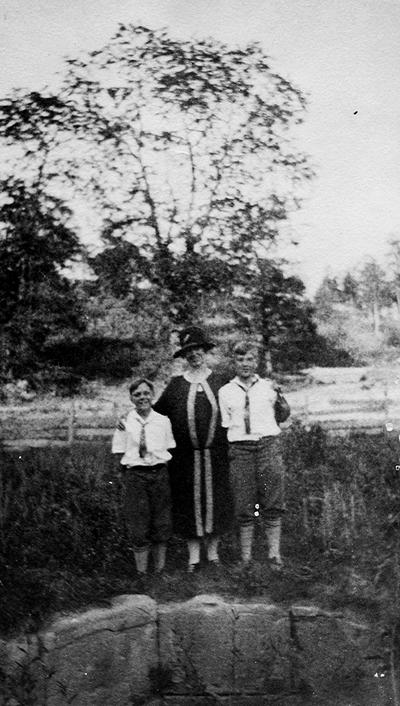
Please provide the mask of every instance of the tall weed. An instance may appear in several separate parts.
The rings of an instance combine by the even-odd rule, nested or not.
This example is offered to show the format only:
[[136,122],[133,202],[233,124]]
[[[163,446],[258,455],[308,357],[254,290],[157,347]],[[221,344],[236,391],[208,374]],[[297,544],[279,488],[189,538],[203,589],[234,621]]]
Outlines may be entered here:
[[[0,451],[0,597],[3,607],[0,617],[0,631],[5,632],[15,628],[32,629],[51,612],[81,607],[87,603],[106,602],[114,593],[134,591],[136,578],[132,553],[124,525],[122,509],[123,476],[117,459],[111,455],[108,444],[76,444],[66,449],[52,448],[32,450],[18,454]],[[364,593],[381,597],[387,610],[394,606],[400,592],[399,545],[400,514],[398,508],[400,492],[400,474],[396,469],[397,444],[387,435],[373,436],[355,434],[347,438],[329,437],[318,425],[307,429],[295,423],[285,434],[285,459],[287,467],[287,510],[284,521],[283,552],[288,567],[310,566],[312,583],[336,584],[341,600],[366,586]],[[305,588],[289,574],[280,583],[266,582],[263,560],[267,553],[262,524],[259,520],[255,556],[262,563],[245,578],[233,566],[219,583],[198,585],[204,591],[214,587],[232,595],[260,594],[273,589],[277,600]],[[184,544],[174,537],[169,550],[168,568],[180,574],[179,581],[172,580],[170,597],[187,597],[188,588],[179,571],[186,561]],[[222,541],[221,556],[230,566],[238,557],[237,537],[234,531]]]

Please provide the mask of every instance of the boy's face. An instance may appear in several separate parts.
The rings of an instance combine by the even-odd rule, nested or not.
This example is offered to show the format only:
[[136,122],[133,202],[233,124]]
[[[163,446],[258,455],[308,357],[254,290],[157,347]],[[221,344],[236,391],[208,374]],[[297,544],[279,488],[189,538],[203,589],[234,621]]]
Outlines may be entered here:
[[245,381],[252,379],[256,371],[258,362],[255,354],[251,351],[243,354],[236,354],[235,359],[236,372],[239,378]]
[[153,392],[146,383],[141,383],[130,395],[132,401],[138,414],[145,414],[149,413],[152,404],[153,396]]

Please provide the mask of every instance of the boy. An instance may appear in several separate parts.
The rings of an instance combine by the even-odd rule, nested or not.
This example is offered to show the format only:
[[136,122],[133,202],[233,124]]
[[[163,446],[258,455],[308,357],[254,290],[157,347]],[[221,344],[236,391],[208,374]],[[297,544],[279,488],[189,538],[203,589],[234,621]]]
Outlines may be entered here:
[[112,442],[112,453],[122,453],[121,464],[126,468],[124,508],[129,535],[133,546],[137,571],[142,578],[146,574],[150,547],[153,546],[154,568],[158,574],[165,568],[166,553],[166,543],[172,534],[171,506],[170,491],[167,463],[171,457],[168,449],[176,447],[169,419],[159,414],[152,409],[154,390],[153,384],[145,378],[138,378],[131,383],[129,390],[134,407],[115,430]]
[[239,525],[242,563],[247,564],[251,559],[254,530],[255,507],[257,503],[265,519],[266,532],[269,548],[269,560],[271,568],[279,570],[283,565],[280,552],[281,518],[284,508],[284,468],[280,447],[281,443],[279,437],[281,430],[275,418],[275,407],[277,400],[277,393],[271,380],[260,378],[256,373],[258,359],[257,350],[251,343],[243,342],[235,345],[233,350],[236,370],[236,376],[219,390],[219,400],[223,426],[227,428],[230,463],[230,475],[234,501],[236,519]]

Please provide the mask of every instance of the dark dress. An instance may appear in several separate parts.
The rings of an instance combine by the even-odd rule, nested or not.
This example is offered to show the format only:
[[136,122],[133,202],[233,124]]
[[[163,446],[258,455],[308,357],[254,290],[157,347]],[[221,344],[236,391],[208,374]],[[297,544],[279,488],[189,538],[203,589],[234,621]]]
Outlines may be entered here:
[[156,411],[169,417],[176,443],[169,466],[172,500],[172,508],[175,533],[188,539],[214,534],[218,535],[228,530],[232,520],[232,505],[229,481],[228,446],[225,429],[222,428],[218,403],[218,390],[227,381],[212,372],[203,383],[190,383],[182,376],[174,376],[154,406]]

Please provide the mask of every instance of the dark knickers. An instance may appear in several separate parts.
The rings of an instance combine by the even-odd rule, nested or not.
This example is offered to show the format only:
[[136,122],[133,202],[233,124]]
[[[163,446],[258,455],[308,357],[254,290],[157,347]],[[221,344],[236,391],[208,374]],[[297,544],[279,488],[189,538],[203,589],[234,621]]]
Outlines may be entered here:
[[285,511],[284,494],[284,465],[281,452],[281,441],[279,436],[263,437],[257,441],[247,441],[231,442],[229,446],[230,468],[230,477],[234,500],[236,520],[241,524],[246,524],[254,521],[255,506],[257,503],[265,517],[271,519],[279,516]]
[[168,541],[172,533],[171,505],[170,488],[167,468],[165,464],[160,464],[156,466],[137,466],[127,468],[125,478],[125,499],[124,504],[125,518],[131,543],[135,549],[140,549],[148,546],[152,543]]

